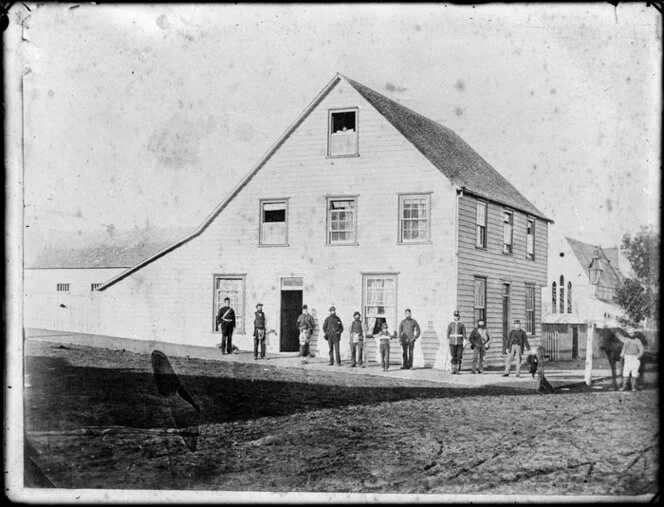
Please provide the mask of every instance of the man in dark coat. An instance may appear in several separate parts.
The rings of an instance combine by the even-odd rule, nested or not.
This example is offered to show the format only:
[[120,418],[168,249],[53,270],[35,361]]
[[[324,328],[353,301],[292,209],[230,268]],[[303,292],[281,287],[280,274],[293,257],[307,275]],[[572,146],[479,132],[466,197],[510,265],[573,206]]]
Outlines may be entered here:
[[477,328],[473,329],[470,335],[469,340],[471,348],[473,351],[473,358],[472,373],[483,373],[483,363],[486,352],[489,347],[490,336],[486,327],[483,319],[479,319],[478,322]]
[[260,358],[265,360],[266,346],[266,318],[262,309],[263,305],[259,302],[256,306],[256,311],[254,317],[254,360],[258,359],[259,344],[260,346]]
[[516,358],[516,377],[520,377],[520,372],[522,357],[525,348],[528,352],[530,348],[525,331],[520,328],[520,320],[514,320],[514,329],[511,330],[508,338],[506,350],[505,351],[508,355],[505,366],[505,370],[503,377],[508,377],[512,361],[512,360]]
[[336,314],[336,310],[334,306],[329,308],[330,314],[324,321],[323,328],[324,338],[328,341],[329,349],[330,365],[333,366],[335,358],[338,366],[341,366],[340,351],[340,340],[341,334],[344,328],[340,318]]
[[233,331],[236,326],[236,319],[234,310],[230,306],[230,298],[226,297],[224,300],[224,306],[219,309],[216,319],[216,329],[221,328],[222,338],[221,345],[220,347],[223,354],[232,354],[232,337]]
[[401,369],[412,369],[413,365],[413,352],[415,342],[420,335],[420,327],[416,320],[412,318],[410,309],[405,309],[405,319],[400,323],[398,333],[402,349],[402,365]]

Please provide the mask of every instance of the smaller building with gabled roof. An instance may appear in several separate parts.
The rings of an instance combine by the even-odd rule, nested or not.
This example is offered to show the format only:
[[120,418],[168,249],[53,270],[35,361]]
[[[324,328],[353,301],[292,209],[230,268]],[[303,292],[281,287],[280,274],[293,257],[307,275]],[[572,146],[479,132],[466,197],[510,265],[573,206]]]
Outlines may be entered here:
[[553,336],[557,337],[558,343],[556,347],[561,358],[568,359],[584,356],[588,326],[607,327],[619,326],[618,318],[625,312],[613,301],[616,291],[626,279],[620,268],[620,252],[618,247],[604,248],[598,245],[590,244],[563,235],[551,242],[548,267],[549,283],[543,291],[543,335],[553,343]]

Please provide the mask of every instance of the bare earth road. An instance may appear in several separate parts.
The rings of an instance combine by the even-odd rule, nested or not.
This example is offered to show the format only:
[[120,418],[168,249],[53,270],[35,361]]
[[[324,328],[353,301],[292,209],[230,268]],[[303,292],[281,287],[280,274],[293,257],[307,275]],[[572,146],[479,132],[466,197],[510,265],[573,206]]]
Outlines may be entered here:
[[465,388],[424,381],[278,367],[272,365],[171,357],[170,362],[179,379],[202,410],[197,413],[179,397],[167,399],[156,390],[150,355],[118,350],[28,341],[26,347],[25,426],[28,458],[37,475],[26,478],[26,483],[38,480],[39,472],[57,488],[80,488],[296,492],[522,495],[630,495],[655,494],[658,490],[659,448],[659,391],[653,387],[637,392],[592,391],[582,387],[547,395],[501,387]]

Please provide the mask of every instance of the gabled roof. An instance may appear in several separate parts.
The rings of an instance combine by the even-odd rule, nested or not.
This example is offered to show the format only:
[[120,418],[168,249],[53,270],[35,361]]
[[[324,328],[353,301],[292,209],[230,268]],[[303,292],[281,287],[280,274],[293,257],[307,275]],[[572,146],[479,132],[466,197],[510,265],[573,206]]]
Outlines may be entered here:
[[621,286],[625,278],[619,270],[617,263],[617,253],[615,259],[610,258],[606,253],[604,249],[597,245],[588,244],[568,237],[565,237],[575,255],[581,264],[583,270],[587,275],[587,269],[593,259],[595,250],[597,250],[602,261],[602,266],[603,270],[599,282],[599,286],[610,288],[617,288]]
[[80,234],[50,233],[47,239],[40,238],[39,244],[30,244],[26,241],[24,265],[25,269],[39,269],[128,268],[151,256],[173,242],[174,238],[185,236],[191,232],[191,228],[168,229],[158,228],[145,229],[117,230],[110,234],[104,230]]
[[515,208],[551,222],[506,179],[500,174],[452,130],[411,110],[371,89],[348,78],[344,78],[438,169],[454,184],[468,192],[505,205]]
[[344,76],[337,73],[248,173],[212,212],[196,230],[188,236],[166,247],[113,278],[98,289],[104,290],[143,267],[181,246],[201,234],[228,204],[248,183],[292,133],[340,81],[344,79],[356,90],[437,168],[455,184],[467,192],[507,205],[534,215],[547,221],[553,222],[540,212],[478,154],[451,130]]

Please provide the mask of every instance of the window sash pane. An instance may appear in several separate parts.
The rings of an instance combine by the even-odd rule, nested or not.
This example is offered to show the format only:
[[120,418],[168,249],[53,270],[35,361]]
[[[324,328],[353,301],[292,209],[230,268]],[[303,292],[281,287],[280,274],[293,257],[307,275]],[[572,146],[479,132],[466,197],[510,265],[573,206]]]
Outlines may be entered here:
[[330,200],[328,206],[328,243],[353,242],[356,240],[355,231],[355,208],[356,204],[354,199],[346,199],[342,200]]
[[401,197],[401,241],[411,241],[416,240],[421,241],[425,241],[429,239],[429,197]]
[[487,204],[478,202],[477,204],[476,213],[476,221],[477,225],[486,226],[486,205]]

